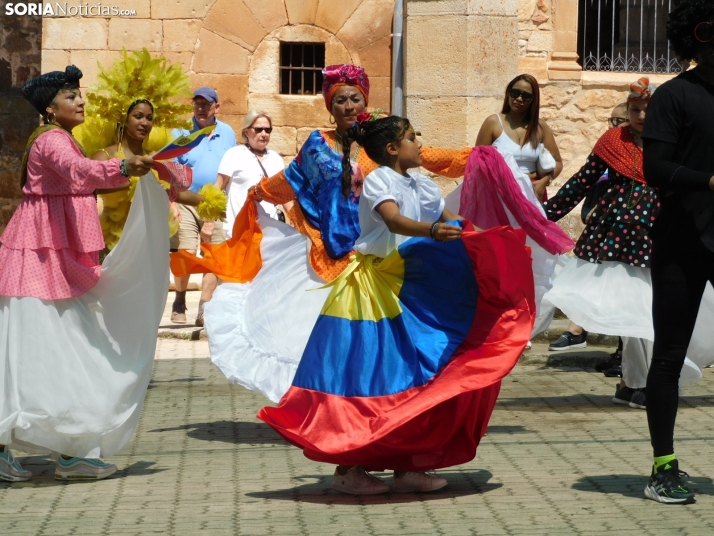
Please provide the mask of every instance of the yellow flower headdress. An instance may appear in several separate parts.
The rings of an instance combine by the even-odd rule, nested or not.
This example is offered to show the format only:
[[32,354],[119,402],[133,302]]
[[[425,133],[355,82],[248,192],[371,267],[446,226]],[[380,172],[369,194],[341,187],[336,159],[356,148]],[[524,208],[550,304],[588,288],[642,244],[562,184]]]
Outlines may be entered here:
[[[145,47],[130,54],[124,48],[119,57],[108,70],[99,64],[98,84],[90,87],[87,94],[86,121],[74,130],[73,134],[90,157],[109,146],[120,143],[129,107],[137,101],[146,99],[152,104],[154,111],[153,127],[149,136],[143,143],[144,151],[155,152],[171,142],[171,128],[192,128],[191,121],[183,118],[192,112],[192,106],[181,101],[191,99],[190,81],[179,64],[171,64],[163,57],[153,57]],[[130,177],[130,189],[100,195],[103,205],[100,221],[107,249],[113,249],[120,239],[128,214],[138,178]],[[214,217],[225,210],[226,200],[222,191],[215,192],[209,189],[198,214],[209,214]],[[169,223],[172,233],[177,229],[177,222],[171,219]],[[168,184],[161,184],[168,189]]]
[[155,113],[151,135],[144,143],[144,150],[151,152],[159,149],[170,141],[170,128],[191,128],[191,123],[185,117],[192,112],[192,107],[184,99],[191,99],[190,80],[179,64],[169,64],[165,57],[152,57],[148,50],[144,49],[129,53],[123,48],[120,57],[107,70],[98,62],[100,71],[97,84],[89,87],[87,95],[86,121],[74,130],[74,135],[82,144],[90,157],[103,148],[121,141],[119,137],[127,116],[129,106],[138,100],[146,99],[152,104]]

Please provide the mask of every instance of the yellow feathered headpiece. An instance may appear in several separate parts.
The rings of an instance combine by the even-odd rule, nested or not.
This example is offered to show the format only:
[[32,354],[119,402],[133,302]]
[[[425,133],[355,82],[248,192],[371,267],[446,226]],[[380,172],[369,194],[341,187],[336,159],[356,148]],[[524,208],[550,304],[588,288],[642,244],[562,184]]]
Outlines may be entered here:
[[[149,153],[159,150],[171,141],[171,128],[192,128],[191,122],[183,118],[192,112],[192,106],[184,103],[192,97],[189,78],[178,64],[169,64],[165,57],[153,57],[146,48],[139,51],[128,52],[123,48],[120,57],[107,70],[99,63],[98,83],[87,91],[86,121],[72,131],[90,157],[109,146],[120,143],[130,106],[138,100],[148,100],[154,109],[153,127],[148,138],[143,143],[144,150]],[[100,195],[103,206],[100,221],[106,245],[111,250],[119,241],[125,224],[138,178],[132,176],[130,189]],[[176,222],[171,221],[169,226],[176,227]]]
[[170,141],[170,128],[192,128],[191,121],[183,118],[192,112],[192,107],[183,100],[192,98],[190,87],[190,80],[179,64],[169,64],[165,57],[153,57],[145,47],[144,49],[129,53],[123,48],[120,57],[107,69],[98,63],[100,71],[97,84],[89,87],[87,94],[86,121],[74,130],[73,134],[83,146],[90,157],[99,150],[119,142],[118,134],[125,124],[129,107],[138,100],[146,99],[151,103],[154,109],[153,129],[149,137],[144,143],[144,149],[149,153],[161,148]]

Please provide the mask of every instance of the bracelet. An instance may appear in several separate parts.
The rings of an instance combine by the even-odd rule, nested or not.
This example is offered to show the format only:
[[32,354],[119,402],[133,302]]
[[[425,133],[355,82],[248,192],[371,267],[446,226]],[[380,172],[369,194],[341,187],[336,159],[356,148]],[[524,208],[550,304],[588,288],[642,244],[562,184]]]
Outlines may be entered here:
[[262,200],[262,198],[259,194],[258,192],[258,188],[259,184],[255,184],[253,188],[253,193],[255,197],[259,200]]
[[430,235],[433,240],[437,240],[438,241],[435,235],[435,230],[439,223],[439,222],[437,219],[431,226],[430,231]]
[[120,173],[125,177],[129,177],[129,174],[128,170],[126,166],[126,159],[122,159],[120,163]]

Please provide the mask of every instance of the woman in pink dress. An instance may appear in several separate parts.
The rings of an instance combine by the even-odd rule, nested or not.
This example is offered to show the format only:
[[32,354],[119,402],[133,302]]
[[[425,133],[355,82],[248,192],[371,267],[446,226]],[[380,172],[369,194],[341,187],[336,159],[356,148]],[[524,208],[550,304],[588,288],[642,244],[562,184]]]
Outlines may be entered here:
[[[104,245],[94,194],[95,189],[123,186],[129,176],[145,176],[154,162],[145,155],[99,162],[88,159],[70,132],[84,121],[84,103],[79,88],[80,70],[70,65],[65,70],[48,73],[27,82],[21,91],[45,119],[30,137],[22,167],[21,183],[24,197],[0,239],[0,451],[0,480],[23,481],[33,476],[10,455],[9,445],[30,453],[49,452],[57,456],[56,480],[101,479],[115,473],[117,467],[98,458],[113,455],[133,436],[150,376],[157,328],[168,284],[167,231],[168,202],[157,181],[140,180],[140,202],[133,208],[126,228],[135,228],[118,254],[101,265],[98,256]],[[190,184],[190,175],[177,167],[174,172],[178,190]]]

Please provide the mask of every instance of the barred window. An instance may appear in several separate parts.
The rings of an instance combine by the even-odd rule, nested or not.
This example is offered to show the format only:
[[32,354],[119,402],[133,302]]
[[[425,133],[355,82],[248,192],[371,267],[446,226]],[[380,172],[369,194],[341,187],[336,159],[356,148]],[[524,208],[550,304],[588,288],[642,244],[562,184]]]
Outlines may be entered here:
[[666,35],[666,26],[668,14],[673,8],[673,0],[579,0],[578,43],[579,62],[584,70],[648,73],[679,73],[684,69],[669,45]]
[[320,93],[323,80],[322,69],[325,65],[325,43],[288,43],[282,42],[280,46],[280,93],[294,95],[315,95]]

